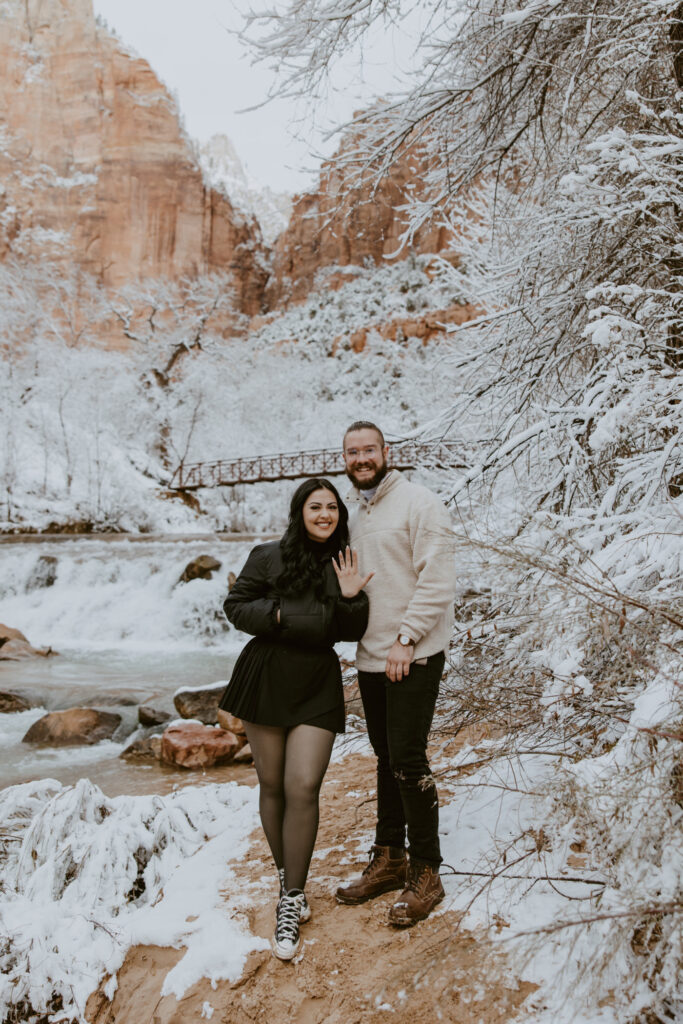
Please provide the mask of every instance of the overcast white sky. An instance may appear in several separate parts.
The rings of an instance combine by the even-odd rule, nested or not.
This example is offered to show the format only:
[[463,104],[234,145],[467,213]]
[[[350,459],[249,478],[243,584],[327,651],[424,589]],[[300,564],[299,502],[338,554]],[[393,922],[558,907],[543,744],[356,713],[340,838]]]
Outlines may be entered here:
[[411,61],[413,43],[406,31],[376,33],[364,55],[362,70],[355,60],[336,76],[336,88],[325,110],[313,110],[312,105],[275,101],[261,109],[239,115],[238,110],[260,103],[267,94],[272,77],[264,66],[252,66],[239,41],[227,30],[241,28],[240,10],[246,9],[250,0],[94,0],[94,7],[123,40],[149,61],[158,75],[177,96],[190,135],[202,142],[218,133],[228,134],[248,171],[258,181],[279,191],[300,191],[315,183],[321,154],[329,157],[336,146],[323,140],[324,131],[333,120],[344,120],[376,94],[386,94]]

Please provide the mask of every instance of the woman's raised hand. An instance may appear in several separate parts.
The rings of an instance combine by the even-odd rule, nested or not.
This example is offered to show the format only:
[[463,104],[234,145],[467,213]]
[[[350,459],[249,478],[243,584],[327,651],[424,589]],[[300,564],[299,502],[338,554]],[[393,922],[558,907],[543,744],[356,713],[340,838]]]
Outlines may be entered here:
[[358,553],[347,545],[345,553],[340,550],[337,561],[333,558],[332,563],[338,579],[342,596],[346,598],[355,597],[366,585],[374,575],[374,571],[362,578],[358,566]]

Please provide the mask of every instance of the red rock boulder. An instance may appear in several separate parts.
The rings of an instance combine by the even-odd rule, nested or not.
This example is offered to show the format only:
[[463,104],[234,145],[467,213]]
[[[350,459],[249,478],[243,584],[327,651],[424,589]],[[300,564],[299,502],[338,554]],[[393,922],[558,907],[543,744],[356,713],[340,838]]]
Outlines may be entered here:
[[184,722],[168,726],[161,738],[161,760],[166,764],[189,769],[197,768],[202,769],[231,762],[242,745],[234,734],[223,729],[204,725],[197,722]]
[[20,630],[0,624],[0,661],[16,661],[36,657],[45,657],[53,653],[50,649],[35,649]]
[[10,640],[17,640],[25,642],[28,642],[27,637],[19,630],[0,623],[0,642],[6,642]]
[[235,764],[248,764],[253,763],[253,756],[250,745],[247,742],[235,756],[234,760]]
[[93,745],[101,741],[112,737],[121,722],[121,716],[115,713],[100,711],[90,708],[74,708],[66,710],[50,712],[32,725],[24,736],[22,742],[45,746],[62,746]]
[[240,737],[246,737],[246,732],[242,721],[231,713],[219,708],[217,712],[217,719],[218,723],[224,730],[229,731]]

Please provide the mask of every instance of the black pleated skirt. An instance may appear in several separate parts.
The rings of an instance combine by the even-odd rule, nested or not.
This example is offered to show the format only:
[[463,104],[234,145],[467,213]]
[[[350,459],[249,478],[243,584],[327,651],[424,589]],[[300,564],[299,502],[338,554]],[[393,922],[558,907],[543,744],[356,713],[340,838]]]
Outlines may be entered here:
[[238,657],[229,683],[220,702],[220,707],[247,722],[286,728],[301,724],[310,724],[337,733],[345,732],[344,698],[339,660],[333,648],[309,648],[287,644],[274,639],[255,637],[247,644]]

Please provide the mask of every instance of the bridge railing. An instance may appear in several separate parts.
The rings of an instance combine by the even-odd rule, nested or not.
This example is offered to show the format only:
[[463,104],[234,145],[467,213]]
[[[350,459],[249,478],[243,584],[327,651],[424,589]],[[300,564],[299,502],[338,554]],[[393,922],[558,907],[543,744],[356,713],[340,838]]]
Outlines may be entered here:
[[[183,464],[177,468],[169,487],[176,490],[192,490],[201,488],[321,476],[343,475],[346,471],[342,454],[338,449],[320,449],[314,450]],[[409,469],[421,466],[464,468],[468,465],[463,456],[463,445],[458,442],[443,441],[429,442],[406,441],[389,444],[388,464],[395,469]]]

